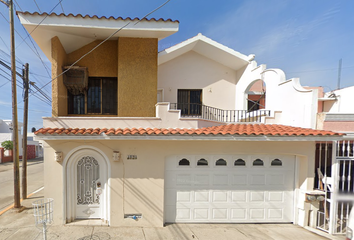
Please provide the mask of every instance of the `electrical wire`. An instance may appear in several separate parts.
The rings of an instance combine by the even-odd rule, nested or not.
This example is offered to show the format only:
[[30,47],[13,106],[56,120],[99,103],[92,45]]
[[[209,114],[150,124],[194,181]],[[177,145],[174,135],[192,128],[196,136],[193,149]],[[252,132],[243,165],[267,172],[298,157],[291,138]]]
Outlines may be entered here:
[[16,0],[14,0],[16,5],[20,8],[21,11],[23,11],[19,4],[18,4]]
[[[115,31],[105,39],[85,54],[83,55],[77,60],[73,63],[64,71],[53,78],[47,83],[43,86],[41,87],[43,88],[56,79],[61,76],[68,71],[77,63],[85,57],[95,50],[100,46],[107,41],[116,34],[123,29],[129,25],[130,25],[131,22],[129,22],[123,26]],[[141,21],[146,19],[147,17],[161,8],[171,1],[172,0],[167,0],[167,1],[163,3],[163,4],[156,8],[152,11],[147,14],[142,18],[137,21],[134,25],[134,26],[141,22]],[[39,23],[40,24],[43,20]],[[63,0],[59,1],[61,2]],[[33,32],[32,30],[31,34]],[[37,27],[39,26],[38,24]]]
[[[41,61],[45,68],[49,68],[48,67],[47,65],[46,67],[43,61],[39,55],[38,50],[37,52],[33,50],[33,48],[24,40],[26,39],[22,37],[20,33],[19,35],[19,33],[15,28],[15,31],[19,37],[24,41],[21,41],[26,43],[26,44],[32,51]],[[0,11],[0,16],[1,14],[3,18],[9,23],[9,19],[8,21],[7,19]],[[18,45],[16,48],[17,50]],[[23,25],[22,26],[24,29]]]
[[[44,96],[37,95],[31,94],[35,97],[43,102],[44,102],[51,106],[51,99],[45,94],[41,91],[38,92]],[[0,70],[9,76],[9,77],[6,76],[0,73],[0,76],[4,77],[6,79],[10,82],[12,82],[11,78],[11,74],[8,73],[4,70],[0,68]],[[21,85],[23,84],[20,80],[16,79],[17,86],[23,90],[24,90],[23,86]],[[1,86],[1,87],[6,85],[6,83],[2,85]],[[34,87],[38,88],[37,86]],[[21,102],[17,103],[18,104]]]
[[27,31],[27,36],[25,38],[17,47],[18,47],[33,33],[40,25],[53,11],[63,0],[59,0],[59,2],[52,8],[50,12],[46,14],[46,15],[36,26],[29,34]]
[[5,42],[1,36],[0,37],[0,38],[4,45],[8,50],[10,53],[10,49]]
[[65,14],[62,3],[60,2],[59,2],[62,9],[62,12]]
[[37,0],[33,0],[38,9],[40,13],[42,13],[36,1]]

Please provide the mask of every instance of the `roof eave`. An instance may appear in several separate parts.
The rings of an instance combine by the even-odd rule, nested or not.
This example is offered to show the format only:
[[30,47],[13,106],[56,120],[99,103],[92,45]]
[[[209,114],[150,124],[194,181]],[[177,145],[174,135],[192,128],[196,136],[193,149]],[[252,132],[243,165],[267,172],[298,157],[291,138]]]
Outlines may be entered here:
[[228,134],[224,135],[220,134],[216,135],[210,134],[207,135],[203,134],[199,135],[193,134],[192,135],[184,134],[174,135],[176,134],[160,135],[149,134],[137,135],[131,134],[127,135],[123,135],[89,134],[80,134],[70,135],[64,134],[60,135],[56,134],[57,135],[38,134],[36,136],[36,140],[42,140],[46,141],[55,140],[166,140],[175,141],[179,140],[198,141],[307,141],[311,142],[316,141],[332,141],[343,140],[344,135],[322,135],[318,136],[314,135],[289,136],[269,135],[232,135]]
[[204,56],[220,63],[232,69],[237,70],[249,64],[250,57],[240,53],[217,42],[199,33],[198,35],[176,45],[159,52],[158,57],[158,64],[160,65],[180,56],[190,51],[194,51]]

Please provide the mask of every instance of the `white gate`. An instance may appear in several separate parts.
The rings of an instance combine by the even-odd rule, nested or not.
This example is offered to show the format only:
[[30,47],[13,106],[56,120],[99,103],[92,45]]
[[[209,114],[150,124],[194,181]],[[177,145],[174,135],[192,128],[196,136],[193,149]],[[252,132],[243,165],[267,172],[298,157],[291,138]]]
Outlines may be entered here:
[[332,142],[318,143],[316,150],[316,165],[317,173],[316,178],[317,182],[315,187],[325,192],[325,199],[320,206],[317,216],[317,228],[328,232],[331,234],[344,234],[346,231],[347,221],[350,210],[353,205],[352,199],[352,194],[354,194],[354,179],[352,176],[354,172],[354,150],[353,141],[341,141],[339,142]]

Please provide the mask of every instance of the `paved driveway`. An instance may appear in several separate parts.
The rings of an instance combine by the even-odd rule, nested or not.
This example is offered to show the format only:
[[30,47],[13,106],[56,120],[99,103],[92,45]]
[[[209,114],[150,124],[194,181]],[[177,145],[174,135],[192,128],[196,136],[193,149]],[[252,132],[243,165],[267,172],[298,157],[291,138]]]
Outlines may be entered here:
[[[286,240],[299,240],[346,239],[343,237],[335,237],[328,235],[325,237],[318,235],[298,226],[291,224],[171,224],[164,227],[154,228],[156,227],[118,227],[92,226],[88,222],[87,225],[64,225],[52,226],[48,229],[47,240],[116,240],[120,239],[129,240],[182,240],[186,239],[195,240],[240,240],[253,239]],[[43,191],[39,191],[21,203],[26,209],[20,213],[10,210],[0,215],[0,240],[6,239],[13,240],[26,240],[43,239],[40,228],[36,229],[33,215],[32,202],[43,197]]]

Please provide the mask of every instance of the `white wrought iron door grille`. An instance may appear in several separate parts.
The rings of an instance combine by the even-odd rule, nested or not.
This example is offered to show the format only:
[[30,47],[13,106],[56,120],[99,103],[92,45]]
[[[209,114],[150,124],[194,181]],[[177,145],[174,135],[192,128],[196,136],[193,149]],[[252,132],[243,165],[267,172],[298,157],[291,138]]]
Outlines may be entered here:
[[331,198],[331,182],[328,180],[331,179],[332,173],[331,167],[332,163],[332,142],[322,142],[316,144],[316,161],[315,165],[316,169],[316,175],[315,188],[325,193],[324,197],[325,197],[324,201],[320,201],[319,210],[317,213],[317,228],[327,232],[329,231],[329,221]]
[[86,156],[78,161],[77,168],[77,205],[99,204],[100,200],[99,196],[96,192],[97,186],[97,181],[99,178],[99,166],[98,162],[94,157]]
[[338,177],[338,190],[337,203],[335,225],[334,229],[334,233],[342,234],[346,233],[347,222],[351,207],[353,206],[354,182],[354,178],[352,177],[354,170],[354,146],[353,141],[342,141],[337,143],[336,159],[338,163],[339,168]]
[[[320,208],[317,214],[317,228],[333,234],[345,234],[346,232],[347,221],[351,207],[353,206],[354,182],[353,174],[354,172],[354,141],[339,141],[334,145],[330,142],[321,143],[317,143],[316,150],[316,179],[315,188],[316,188],[325,192],[325,200],[320,204]],[[334,147],[335,153],[332,154],[332,149]]]

